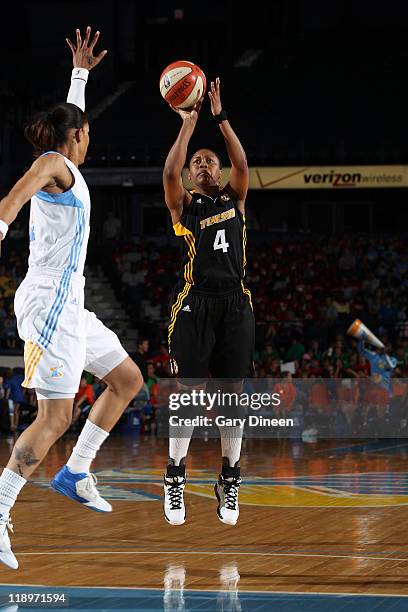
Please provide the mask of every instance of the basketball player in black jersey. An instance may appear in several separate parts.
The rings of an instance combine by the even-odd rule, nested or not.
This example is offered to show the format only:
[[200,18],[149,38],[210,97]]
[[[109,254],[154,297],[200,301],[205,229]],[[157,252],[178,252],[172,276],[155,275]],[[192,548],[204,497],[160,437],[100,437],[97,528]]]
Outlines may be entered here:
[[[172,300],[168,339],[172,370],[179,378],[179,384],[186,384],[186,379],[195,379],[196,384],[209,378],[223,379],[223,391],[241,391],[243,380],[251,371],[254,342],[254,319],[250,293],[244,284],[246,257],[245,203],[249,182],[249,172],[245,153],[222,108],[220,93],[220,78],[211,84],[209,94],[212,114],[224,138],[231,165],[229,181],[225,187],[221,187],[221,164],[219,156],[211,150],[203,148],[193,154],[189,163],[189,177],[194,187],[192,193],[185,189],[182,180],[182,171],[186,161],[187,148],[196,126],[201,102],[191,111],[177,110],[182,120],[180,132],[166,160],[163,175],[166,204],[170,211],[175,234],[184,241],[182,274]],[[215,490],[218,501],[217,515],[222,522],[234,525],[239,516],[238,489],[241,481],[239,463],[243,429],[220,427],[223,464]],[[186,520],[183,494],[185,483],[185,461],[193,428],[183,428],[182,436],[169,438],[169,462],[164,479],[164,513],[169,524],[182,524]]]

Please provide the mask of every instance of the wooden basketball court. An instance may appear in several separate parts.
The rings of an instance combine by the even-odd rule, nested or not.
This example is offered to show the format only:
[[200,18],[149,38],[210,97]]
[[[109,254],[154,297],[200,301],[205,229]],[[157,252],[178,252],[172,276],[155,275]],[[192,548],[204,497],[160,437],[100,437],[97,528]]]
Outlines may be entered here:
[[[75,438],[64,438],[54,447],[21,496],[12,513],[14,526],[13,549],[21,566],[16,572],[1,566],[1,601],[10,593],[43,592],[63,591],[71,596],[70,609],[207,610],[391,610],[395,612],[408,610],[408,481],[407,466],[408,440],[362,441],[324,441],[313,443],[285,440],[246,440],[241,465],[243,480],[240,495],[241,518],[235,528],[219,523],[213,487],[220,464],[219,440],[192,441],[187,469],[189,483],[186,489],[187,521],[184,526],[170,526],[165,522],[161,503],[163,470],[167,460],[167,440],[111,436],[93,465],[102,495],[111,501],[114,511],[108,515],[93,512],[52,491],[47,484],[69,455]],[[0,439],[0,456],[3,466],[8,460],[12,439]]]

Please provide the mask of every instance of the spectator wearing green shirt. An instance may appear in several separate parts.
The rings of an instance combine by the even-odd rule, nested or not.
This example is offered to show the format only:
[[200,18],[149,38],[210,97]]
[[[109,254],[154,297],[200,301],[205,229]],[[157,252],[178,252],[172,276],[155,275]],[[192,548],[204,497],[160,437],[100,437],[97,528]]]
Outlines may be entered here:
[[158,376],[156,375],[155,366],[151,361],[147,361],[147,377],[146,384],[148,388],[150,397],[152,395],[152,391],[153,385],[157,384],[160,380]]
[[304,345],[297,339],[293,337],[292,343],[285,356],[285,361],[295,361],[300,362],[302,357],[306,350]]

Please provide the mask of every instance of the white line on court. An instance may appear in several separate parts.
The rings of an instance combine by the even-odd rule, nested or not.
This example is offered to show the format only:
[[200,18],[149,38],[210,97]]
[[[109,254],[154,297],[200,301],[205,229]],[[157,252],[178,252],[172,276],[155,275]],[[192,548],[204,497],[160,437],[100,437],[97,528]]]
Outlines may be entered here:
[[408,558],[381,557],[348,555],[339,555],[303,553],[275,553],[253,552],[216,551],[212,552],[208,551],[178,551],[180,550],[164,551],[159,551],[71,551],[33,552],[26,552],[18,553],[18,556],[34,556],[38,555],[47,556],[85,555],[177,555],[181,554],[186,555],[216,555],[254,556],[277,557],[308,557],[330,559],[330,558],[337,559],[372,560],[396,562],[408,562]]

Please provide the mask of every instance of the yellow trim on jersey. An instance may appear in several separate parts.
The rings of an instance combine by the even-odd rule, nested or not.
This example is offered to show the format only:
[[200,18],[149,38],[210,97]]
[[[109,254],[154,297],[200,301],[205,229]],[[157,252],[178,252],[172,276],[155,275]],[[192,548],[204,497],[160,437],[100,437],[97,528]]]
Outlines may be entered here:
[[246,247],[247,241],[246,228],[245,217],[243,214],[243,266],[244,270],[247,262],[246,257]]
[[173,226],[176,236],[180,236],[184,237],[186,243],[188,248],[188,261],[184,267],[184,279],[187,283],[194,284],[193,275],[193,267],[194,259],[196,255],[195,240],[194,234],[179,221],[178,223]]
[[[245,217],[246,216],[242,215],[243,219],[243,271],[245,276],[245,269],[247,261],[246,258],[246,251],[247,237],[246,230]],[[248,296],[251,307],[253,311],[252,298],[251,293],[249,289],[245,288],[243,281],[241,279],[241,283],[244,294]]]
[[44,350],[40,347],[30,340],[26,343],[24,352],[25,372],[25,378],[21,385],[24,387],[28,387],[31,382],[33,376],[38,363],[44,352]]
[[248,296],[251,308],[253,311],[252,299],[251,292],[247,287],[246,289],[243,282],[241,279],[241,284],[243,291],[243,293],[247,295]]
[[177,315],[181,308],[184,300],[187,296],[191,288],[191,283],[186,282],[185,286],[179,293],[175,302],[172,307],[169,326],[168,331],[168,346],[170,347],[171,336],[173,332],[176,320]]
[[180,222],[180,221],[173,225],[174,233],[175,231],[176,236],[183,236],[190,233],[191,235],[192,231],[187,228]]

